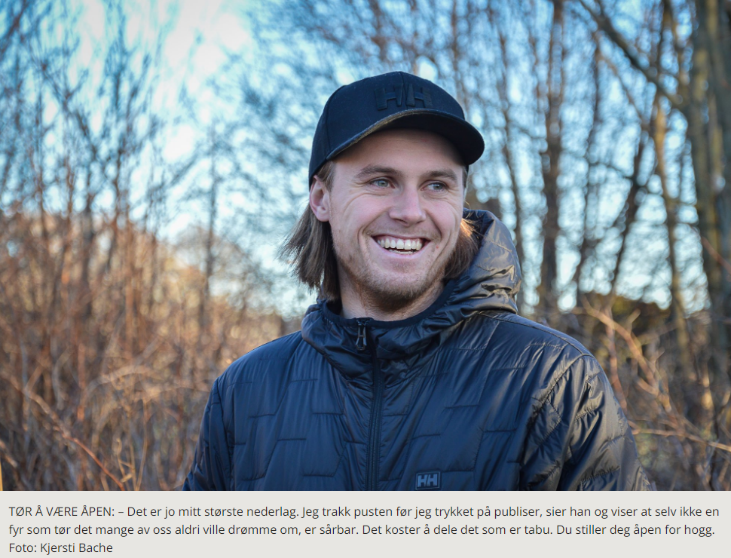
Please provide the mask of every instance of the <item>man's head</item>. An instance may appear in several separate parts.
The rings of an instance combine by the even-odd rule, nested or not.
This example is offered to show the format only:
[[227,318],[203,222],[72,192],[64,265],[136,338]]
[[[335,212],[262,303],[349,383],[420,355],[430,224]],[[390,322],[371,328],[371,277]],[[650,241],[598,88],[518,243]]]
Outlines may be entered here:
[[340,89],[329,100],[323,112],[314,140],[310,170],[311,180],[310,203],[283,250],[294,257],[297,274],[304,283],[319,288],[328,299],[356,297],[368,305],[375,305],[386,311],[396,311],[440,291],[444,280],[457,276],[468,266],[476,250],[470,227],[462,218],[462,212],[468,165],[479,157],[484,147],[480,134],[464,120],[462,110],[453,98],[430,82],[406,74],[394,73],[367,79]]

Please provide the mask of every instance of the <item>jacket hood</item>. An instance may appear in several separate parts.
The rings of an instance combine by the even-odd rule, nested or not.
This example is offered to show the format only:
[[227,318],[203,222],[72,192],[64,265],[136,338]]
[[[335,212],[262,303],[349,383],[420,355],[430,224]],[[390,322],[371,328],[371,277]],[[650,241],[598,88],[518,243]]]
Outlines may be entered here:
[[333,312],[325,301],[320,301],[308,309],[302,324],[302,337],[337,369],[346,376],[369,383],[374,347],[387,383],[400,380],[429,360],[443,339],[462,321],[475,313],[492,310],[517,313],[515,298],[521,283],[520,265],[508,229],[491,212],[464,210],[464,218],[475,223],[481,246],[470,267],[458,278],[448,282],[438,299],[424,312],[404,320],[386,322],[367,319],[369,351],[359,351],[356,345],[359,318],[345,319]]

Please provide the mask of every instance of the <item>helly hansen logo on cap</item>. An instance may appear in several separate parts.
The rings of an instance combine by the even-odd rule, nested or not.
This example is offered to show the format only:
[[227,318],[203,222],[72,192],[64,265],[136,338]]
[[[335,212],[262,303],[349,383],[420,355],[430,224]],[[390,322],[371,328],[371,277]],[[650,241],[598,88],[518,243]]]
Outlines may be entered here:
[[416,475],[416,483],[415,490],[439,490],[441,486],[440,477],[440,471],[434,471],[436,472],[418,473]]
[[413,84],[408,84],[405,89],[400,85],[394,86],[391,91],[386,91],[386,88],[376,88],[375,91],[377,110],[387,110],[389,101],[394,101],[397,107],[401,107],[403,101],[407,107],[415,107],[417,101],[421,101],[424,108],[432,108],[433,105],[430,90],[426,87],[422,87],[420,92],[414,90]]

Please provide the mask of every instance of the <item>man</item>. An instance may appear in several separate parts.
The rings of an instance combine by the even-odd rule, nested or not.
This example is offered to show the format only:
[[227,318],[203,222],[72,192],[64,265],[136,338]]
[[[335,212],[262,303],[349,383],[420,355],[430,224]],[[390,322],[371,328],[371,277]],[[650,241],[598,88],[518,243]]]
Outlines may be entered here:
[[336,91],[325,106],[314,137],[310,167],[310,204],[285,246],[303,283],[320,289],[320,301],[306,312],[301,331],[264,345],[239,359],[215,382],[204,416],[194,464],[183,488],[209,490],[372,490],[649,489],[630,431],[604,374],[593,357],[576,340],[516,315],[515,297],[520,286],[520,269],[508,231],[491,213],[462,210],[468,167],[480,157],[485,146],[479,132],[465,121],[459,103],[433,83],[405,73],[391,73],[355,82]]

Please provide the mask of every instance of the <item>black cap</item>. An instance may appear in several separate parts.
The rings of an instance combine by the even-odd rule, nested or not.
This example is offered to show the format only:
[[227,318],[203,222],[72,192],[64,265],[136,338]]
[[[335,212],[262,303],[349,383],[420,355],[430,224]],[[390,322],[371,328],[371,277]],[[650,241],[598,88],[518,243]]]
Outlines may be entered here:
[[330,97],[319,120],[313,141],[309,170],[309,182],[323,164],[367,136],[377,131],[398,128],[420,129],[433,132],[442,136],[452,143],[460,154],[465,165],[469,165],[477,161],[484,151],[484,142],[480,132],[465,120],[463,110],[457,101],[444,90],[430,81],[402,72],[393,72],[364,79],[339,88]]

